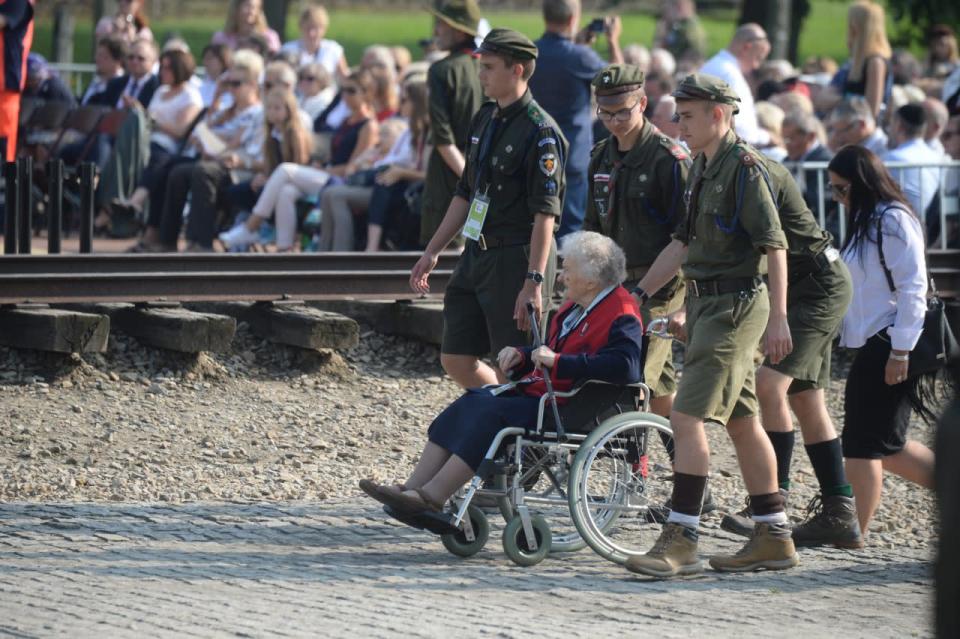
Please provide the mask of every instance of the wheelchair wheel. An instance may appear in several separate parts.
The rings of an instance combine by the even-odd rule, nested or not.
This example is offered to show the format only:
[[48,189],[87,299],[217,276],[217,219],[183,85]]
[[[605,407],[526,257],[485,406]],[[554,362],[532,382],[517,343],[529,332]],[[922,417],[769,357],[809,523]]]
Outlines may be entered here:
[[490,527],[487,516],[477,507],[469,506],[467,512],[475,537],[474,541],[468,541],[463,531],[454,534],[442,535],[441,541],[446,549],[451,553],[460,557],[470,557],[478,553],[485,545],[489,539]]
[[541,515],[532,515],[531,522],[537,545],[537,550],[531,550],[527,542],[527,538],[523,527],[521,518],[518,514],[507,525],[503,532],[502,542],[505,553],[516,564],[522,566],[532,566],[538,564],[550,553],[552,537],[549,524]]
[[[531,512],[542,515],[550,524],[552,533],[550,553],[578,552],[587,545],[576,528],[571,518],[567,501],[567,490],[569,474],[569,461],[547,463],[550,461],[542,450],[530,445],[523,452],[522,458],[523,464],[520,480],[526,495],[527,505]],[[500,497],[497,502],[503,519],[508,523],[516,517],[517,513],[508,497]],[[512,479],[499,474],[494,480],[495,488],[504,491],[511,485]]]
[[594,430],[581,445],[571,467],[568,493],[571,516],[584,541],[599,554],[609,560],[622,564],[631,556],[645,553],[659,534],[660,528],[650,513],[650,508],[664,504],[672,492],[672,471],[669,456],[658,436],[660,432],[672,434],[668,421],[659,416],[647,413],[632,412],[611,417]]

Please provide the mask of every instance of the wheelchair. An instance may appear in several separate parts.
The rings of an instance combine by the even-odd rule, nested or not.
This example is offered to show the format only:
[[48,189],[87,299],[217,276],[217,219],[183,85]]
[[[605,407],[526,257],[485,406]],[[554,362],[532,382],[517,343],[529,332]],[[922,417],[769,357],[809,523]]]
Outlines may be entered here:
[[548,406],[549,394],[541,396],[537,420],[533,427],[508,427],[501,430],[491,444],[475,477],[449,501],[447,507],[459,532],[440,536],[447,551],[464,558],[477,554],[489,540],[490,526],[486,512],[472,503],[479,494],[493,498],[507,523],[502,535],[503,552],[519,566],[533,566],[551,553],[576,552],[586,546],[613,562],[624,563],[629,556],[644,553],[659,535],[661,518],[656,515],[672,491],[672,466],[662,439],[673,434],[666,419],[648,412],[650,389],[643,383],[616,385],[590,379],[554,396],[568,400],[559,409],[560,429]]

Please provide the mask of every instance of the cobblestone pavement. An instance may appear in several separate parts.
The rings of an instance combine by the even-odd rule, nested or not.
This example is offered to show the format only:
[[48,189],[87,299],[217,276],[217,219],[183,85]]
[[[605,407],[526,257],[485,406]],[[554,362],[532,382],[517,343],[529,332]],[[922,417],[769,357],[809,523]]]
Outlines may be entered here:
[[[534,568],[517,568],[501,553],[498,524],[485,551],[466,561],[449,555],[433,537],[386,521],[376,508],[357,498],[319,505],[306,503],[90,504],[0,504],[0,636],[142,637],[147,636],[451,636],[635,637],[643,633],[666,637],[716,636],[901,637],[930,636],[931,564],[926,551],[867,550],[856,553],[830,549],[803,552],[801,568],[788,572],[706,576],[671,582],[642,580],[587,550],[574,554],[553,556]],[[741,541],[718,530],[715,518],[707,520],[700,551],[707,554],[736,548]]]

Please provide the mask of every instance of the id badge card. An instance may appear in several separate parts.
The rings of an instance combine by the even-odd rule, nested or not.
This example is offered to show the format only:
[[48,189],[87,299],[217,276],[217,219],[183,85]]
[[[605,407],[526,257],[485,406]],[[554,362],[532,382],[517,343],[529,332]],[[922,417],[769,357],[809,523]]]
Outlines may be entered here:
[[479,242],[483,226],[489,207],[490,199],[484,194],[477,193],[474,197],[470,205],[466,222],[463,229],[462,234],[465,238]]

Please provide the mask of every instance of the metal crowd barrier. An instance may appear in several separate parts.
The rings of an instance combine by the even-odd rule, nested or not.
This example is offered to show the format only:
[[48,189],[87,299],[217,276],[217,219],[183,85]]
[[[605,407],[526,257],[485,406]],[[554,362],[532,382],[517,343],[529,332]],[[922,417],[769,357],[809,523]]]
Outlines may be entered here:
[[[895,180],[901,184],[908,171],[938,170],[937,189],[933,202],[939,197],[939,210],[934,212],[940,219],[928,219],[928,210],[915,211],[922,222],[925,232],[929,229],[939,229],[938,237],[927,237],[929,247],[943,249],[957,247],[948,245],[950,228],[960,223],[960,160],[929,163],[887,162],[885,165]],[[846,239],[846,215],[842,205],[836,204],[836,220],[828,220],[828,210],[832,201],[827,173],[828,162],[784,162],[784,166],[794,174],[805,193],[810,186],[809,181],[814,180],[816,199],[813,211],[818,219],[820,226],[832,231],[840,245]],[[923,202],[929,193],[924,187],[924,180],[919,178],[918,201]]]
[[[83,163],[78,168],[66,167],[61,159],[54,159],[46,164],[47,192],[47,204],[46,208],[48,253],[57,254],[61,252],[61,241],[63,226],[63,188],[66,177],[71,174],[79,177],[80,225],[80,253],[91,253],[93,246],[93,231],[97,166],[92,163]],[[4,254],[30,254],[32,249],[34,201],[34,165],[31,158],[22,158],[4,165],[5,193],[4,237]]]

